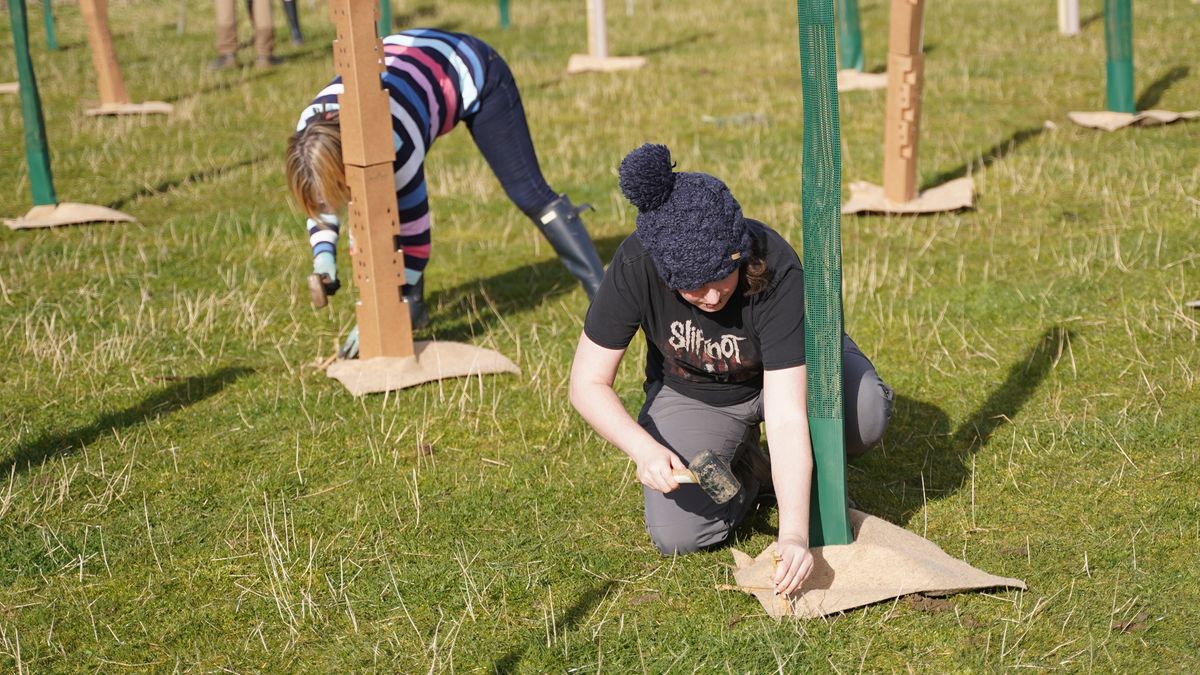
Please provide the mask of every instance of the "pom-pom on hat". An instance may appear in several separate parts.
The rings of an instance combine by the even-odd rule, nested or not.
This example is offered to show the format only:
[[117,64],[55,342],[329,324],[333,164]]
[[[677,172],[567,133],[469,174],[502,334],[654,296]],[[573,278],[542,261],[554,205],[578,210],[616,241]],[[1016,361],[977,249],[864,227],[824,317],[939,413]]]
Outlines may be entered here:
[[722,181],[708,174],[688,172],[674,172],[669,149],[660,144],[645,144],[626,155],[619,168],[619,186],[626,197],[638,210],[635,234],[651,256],[659,275],[670,288],[689,290],[726,277],[735,270],[749,253],[752,240],[739,204]]

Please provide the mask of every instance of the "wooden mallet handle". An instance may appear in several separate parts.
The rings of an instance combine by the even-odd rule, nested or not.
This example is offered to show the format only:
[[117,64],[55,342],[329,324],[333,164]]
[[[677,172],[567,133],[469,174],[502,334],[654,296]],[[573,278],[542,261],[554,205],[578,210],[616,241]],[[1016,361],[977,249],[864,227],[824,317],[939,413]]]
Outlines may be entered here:
[[698,484],[699,482],[695,473],[688,469],[675,469],[671,472],[674,478],[679,484]]

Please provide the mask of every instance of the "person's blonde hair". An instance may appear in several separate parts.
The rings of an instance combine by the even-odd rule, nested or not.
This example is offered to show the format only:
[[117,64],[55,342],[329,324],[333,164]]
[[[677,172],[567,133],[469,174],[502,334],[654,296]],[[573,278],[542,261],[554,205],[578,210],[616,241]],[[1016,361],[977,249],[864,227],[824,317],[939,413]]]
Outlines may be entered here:
[[311,121],[304,129],[295,133],[289,138],[286,156],[286,172],[290,190],[299,205],[309,217],[321,222],[320,215],[324,213],[336,213],[350,200],[350,191],[346,182],[342,154],[339,120],[335,114]]

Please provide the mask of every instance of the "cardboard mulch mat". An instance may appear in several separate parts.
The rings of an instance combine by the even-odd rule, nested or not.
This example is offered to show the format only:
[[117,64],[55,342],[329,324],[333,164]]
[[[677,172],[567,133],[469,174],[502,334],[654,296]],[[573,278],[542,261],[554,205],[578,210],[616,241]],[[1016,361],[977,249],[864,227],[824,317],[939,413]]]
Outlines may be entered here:
[[1076,124],[1084,127],[1100,129],[1111,132],[1130,126],[1151,127],[1200,118],[1200,111],[1174,112],[1162,110],[1148,110],[1134,114],[1108,111],[1088,112],[1068,112],[1068,118]]
[[11,229],[30,229],[99,222],[136,222],[135,218],[122,212],[102,206],[67,202],[53,205],[42,205],[33,207],[25,216],[14,219],[4,219],[5,224]]
[[992,575],[948,555],[932,542],[882,519],[851,509],[850,516],[855,542],[845,545],[812,548],[815,568],[799,590],[790,596],[776,596],[771,580],[775,567],[775,543],[754,558],[736,549],[731,551],[735,560],[734,576],[738,585],[727,587],[755,595],[770,617],[817,618],[882,601],[918,593],[936,596],[989,588],[1027,588],[1023,580]]
[[954,211],[973,207],[974,185],[971,177],[962,177],[932,188],[920,191],[913,200],[906,202],[894,202],[887,199],[882,186],[862,181],[857,181],[850,184],[850,198],[841,209],[843,214],[867,213],[920,214]]
[[340,360],[328,366],[325,373],[340,382],[354,395],[392,391],[444,379],[498,373],[520,373],[519,368],[508,358],[497,352],[467,344],[452,342],[416,341],[414,345],[414,356]]
[[850,69],[842,69],[837,72],[838,91],[843,92],[859,90],[870,90],[885,89],[887,85],[888,73],[871,73]]

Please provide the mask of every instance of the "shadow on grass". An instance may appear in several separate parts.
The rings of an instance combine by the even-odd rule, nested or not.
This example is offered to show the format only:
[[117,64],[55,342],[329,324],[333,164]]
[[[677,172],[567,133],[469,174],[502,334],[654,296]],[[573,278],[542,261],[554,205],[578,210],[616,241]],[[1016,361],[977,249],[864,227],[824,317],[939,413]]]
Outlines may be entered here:
[[523,92],[529,92],[543,90],[559,84],[565,81],[565,76],[561,75],[560,76],[537,82],[532,83],[528,85],[519,85],[519,90]]
[[680,37],[678,39],[671,41],[637,52],[637,55],[642,55],[646,56],[666,52],[682,46],[695,43],[707,38],[713,37],[716,33],[712,31],[706,31]]
[[1135,110],[1142,111],[1151,109],[1158,104],[1162,96],[1170,87],[1190,74],[1190,68],[1186,66],[1176,66],[1146,88],[1136,101]]
[[430,28],[448,31],[457,31],[461,29],[462,23],[456,20],[437,22],[432,20],[441,13],[437,6],[433,4],[423,4],[415,7],[410,11],[393,14],[392,25],[388,33],[392,34],[404,30],[419,28]]
[[1044,133],[1045,126],[1037,126],[1018,130],[1008,138],[996,144],[979,155],[974,159],[951,170],[936,174],[921,185],[920,190],[925,190],[979,171],[1006,157],[1021,145]]
[[1092,14],[1086,17],[1082,17],[1080,21],[1080,30],[1082,31],[1092,24],[1103,19],[1105,14],[1101,11]]
[[[695,33],[691,35],[637,52],[636,55],[645,56],[668,51],[676,47],[696,42],[711,37],[716,33],[710,32]],[[530,83],[526,85],[518,83],[520,91],[527,92],[540,91],[565,82],[567,78],[564,69],[561,74],[546,80]]]
[[[559,259],[556,258],[514,268],[486,278],[472,280],[451,288],[432,292],[427,300],[433,319],[430,334],[438,340],[467,341],[477,335],[489,333],[501,317],[526,311],[577,288],[579,283],[565,268]],[[602,261],[609,261],[625,236],[612,236],[596,240],[595,244]],[[488,305],[489,299],[494,304],[495,312]]]
[[[65,42],[59,41],[56,52],[67,52],[77,50],[83,48],[90,48],[86,40],[78,41]],[[11,43],[4,46],[11,48]],[[51,51],[47,49],[48,52]]]
[[206,181],[220,176],[240,168],[246,167],[260,162],[266,159],[265,154],[260,156],[232,164],[194,172],[179,178],[165,179],[154,185],[141,188],[108,204],[109,208],[120,210],[128,204],[143,198],[167,193],[185,185]]
[[[206,65],[204,72],[208,77],[213,78],[213,83],[199,88],[194,87],[173,95],[157,98],[165,102],[175,104],[187,99],[230,90],[245,84],[267,77],[272,74],[273,69],[258,69],[248,68],[249,72],[242,74],[242,68],[226,71],[208,71]],[[194,83],[195,79],[189,80]]]
[[206,375],[187,377],[147,397],[132,407],[103,415],[91,424],[71,431],[43,436],[16,448],[11,457],[0,462],[0,475],[8,475],[14,470],[22,472],[60,456],[71,454],[109,433],[139,425],[164,416],[199,402],[216,394],[238,379],[253,372],[249,367],[225,367]]
[[[276,56],[282,66],[283,65],[323,59],[332,55],[332,49],[331,45],[318,42],[313,38],[309,38],[304,47],[282,54]],[[333,74],[332,69],[327,77],[332,78]]]
[[[554,618],[551,625],[555,626],[558,633],[564,633],[572,628],[593,608],[606,597],[614,584],[612,580],[586,591],[580,599],[560,616]],[[496,661],[492,667],[492,672],[502,675],[515,672],[528,648],[518,646]]]
[[410,11],[398,13],[393,15],[393,29],[400,29],[411,28],[419,21],[431,20],[439,15],[439,8],[434,4],[423,4],[412,8]]
[[1044,332],[1021,359],[1010,367],[1007,376],[974,413],[951,433],[947,414],[935,405],[900,395],[895,400],[892,419],[885,440],[889,448],[885,459],[866,457],[863,464],[877,463],[875,475],[895,476],[895,480],[879,485],[869,477],[851,476],[856,487],[854,496],[862,501],[867,510],[896,523],[905,524],[923,508],[925,502],[939,500],[954,494],[970,481],[973,455],[990,440],[996,432],[1020,413],[1057,361],[1063,347],[1071,338],[1071,333],[1060,327],[1052,327]]

